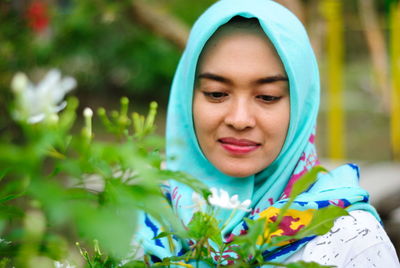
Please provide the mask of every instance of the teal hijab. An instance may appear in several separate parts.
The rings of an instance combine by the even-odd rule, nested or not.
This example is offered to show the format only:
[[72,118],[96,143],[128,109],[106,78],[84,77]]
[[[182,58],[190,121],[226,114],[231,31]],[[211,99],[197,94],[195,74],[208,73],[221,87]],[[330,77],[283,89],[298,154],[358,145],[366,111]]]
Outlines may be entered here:
[[[187,45],[179,64],[173,81],[168,110],[167,123],[167,156],[169,169],[185,171],[198,178],[211,187],[221,188],[225,190],[231,195],[238,194],[241,200],[250,199],[257,208],[265,209],[266,205],[275,202],[282,194],[303,152],[307,151],[314,151],[314,145],[308,142],[314,130],[319,106],[319,75],[317,63],[307,35],[304,28],[297,18],[288,10],[275,2],[266,0],[222,0],[212,6],[197,20],[192,29]],[[247,18],[257,18],[261,26],[274,46],[284,65],[289,80],[291,111],[290,125],[286,140],[280,154],[274,162],[263,171],[246,178],[232,178],[220,172],[207,160],[201,150],[197,141],[193,125],[192,114],[192,103],[195,73],[199,56],[206,43],[216,30],[235,16],[241,16]],[[191,219],[191,214],[186,208],[191,202],[190,190],[182,185],[172,182],[171,191],[177,187],[179,200],[175,199],[174,208],[186,224]],[[244,215],[236,214],[236,218],[228,228],[232,228]],[[228,215],[221,215],[222,220]]]
[[[286,8],[270,0],[222,0],[217,2],[202,14],[192,28],[186,48],[181,58],[175,74],[170,95],[167,118],[167,169],[186,172],[199,179],[210,187],[224,189],[231,196],[237,194],[242,202],[248,199],[252,201],[251,212],[238,211],[222,231],[227,243],[232,236],[239,235],[246,229],[243,218],[256,218],[264,211],[272,207],[281,207],[289,195],[293,183],[314,166],[318,164],[317,156],[314,143],[315,139],[315,129],[320,97],[320,86],[318,66],[306,32],[300,21]],[[206,43],[219,27],[225,24],[235,16],[241,16],[247,18],[257,18],[263,30],[274,46],[283,64],[289,80],[290,96],[290,125],[284,145],[275,161],[259,173],[243,178],[235,178],[222,173],[204,156],[197,141],[192,118],[192,103],[196,68],[199,57]],[[327,174],[321,175],[311,189],[299,196],[291,208],[298,210],[317,209],[333,204],[351,209],[364,209],[376,214],[368,202],[368,194],[358,186],[359,171],[356,165],[345,165]],[[168,242],[161,239],[153,239],[160,231],[158,224],[147,215],[143,215],[144,227],[139,233],[145,249],[152,257],[154,262],[168,256],[184,254],[184,248],[176,246],[173,253],[168,246]],[[170,181],[168,194],[174,211],[184,224],[188,224],[193,216],[192,189],[175,181]],[[269,260],[282,261],[298,250],[312,238],[308,238],[285,247],[265,250],[265,258]],[[216,216],[223,222],[228,218],[230,211],[223,211]]]

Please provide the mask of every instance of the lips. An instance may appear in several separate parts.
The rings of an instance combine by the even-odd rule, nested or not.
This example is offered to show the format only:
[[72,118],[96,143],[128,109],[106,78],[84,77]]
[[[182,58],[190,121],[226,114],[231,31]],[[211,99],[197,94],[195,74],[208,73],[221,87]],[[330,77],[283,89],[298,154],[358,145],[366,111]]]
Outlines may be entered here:
[[231,153],[236,154],[246,154],[251,152],[255,150],[260,147],[261,144],[251,140],[245,139],[238,139],[231,137],[226,137],[218,139],[218,141],[225,150]]

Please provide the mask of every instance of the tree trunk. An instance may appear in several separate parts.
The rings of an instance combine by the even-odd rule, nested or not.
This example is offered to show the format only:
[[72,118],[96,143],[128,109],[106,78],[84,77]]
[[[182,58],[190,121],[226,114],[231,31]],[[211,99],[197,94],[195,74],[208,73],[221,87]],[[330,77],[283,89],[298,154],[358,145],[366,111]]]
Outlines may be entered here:
[[367,42],[371,57],[374,72],[376,77],[377,85],[375,93],[381,97],[382,102],[384,111],[389,112],[390,108],[390,98],[389,100],[390,92],[389,82],[388,59],[388,51],[387,51],[383,33],[379,25],[378,17],[375,10],[374,4],[372,0],[358,0],[360,18],[364,28],[364,32]]
[[321,16],[319,0],[313,0],[308,2],[306,10],[307,10],[307,18],[309,18],[307,21],[307,28],[309,35],[310,40],[315,54],[318,60],[321,60],[323,53],[324,41],[326,38],[326,24],[325,19]]
[[133,19],[139,24],[147,28],[154,33],[168,40],[182,50],[184,49],[189,34],[189,30],[187,26],[183,23],[178,20],[174,17],[162,11],[151,5],[145,1],[141,0],[134,0],[132,3]]

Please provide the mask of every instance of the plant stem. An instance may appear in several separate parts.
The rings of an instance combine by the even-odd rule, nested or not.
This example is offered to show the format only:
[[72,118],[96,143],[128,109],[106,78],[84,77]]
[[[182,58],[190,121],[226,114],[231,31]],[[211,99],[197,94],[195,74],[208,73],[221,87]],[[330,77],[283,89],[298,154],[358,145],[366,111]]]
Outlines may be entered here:
[[230,215],[221,228],[222,231],[225,227],[226,227],[229,222],[233,217],[236,211],[236,209],[232,210],[232,211]]

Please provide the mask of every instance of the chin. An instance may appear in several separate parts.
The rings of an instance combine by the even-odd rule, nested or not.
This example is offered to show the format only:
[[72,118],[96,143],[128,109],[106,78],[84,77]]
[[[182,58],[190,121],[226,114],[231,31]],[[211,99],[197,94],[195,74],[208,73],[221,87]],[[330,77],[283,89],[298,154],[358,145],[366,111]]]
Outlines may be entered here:
[[237,168],[223,168],[219,169],[221,172],[229,176],[233,177],[242,178],[250,176],[255,174],[259,171],[257,171],[253,169],[243,168],[239,168],[235,167]]
[[261,163],[259,162],[253,163],[256,161],[247,161],[243,159],[239,159],[238,161],[234,161],[228,160],[222,162],[222,161],[218,162],[213,165],[220,171],[226,175],[233,177],[240,178],[248,177],[256,174],[260,172],[269,166],[270,162],[265,162]]

